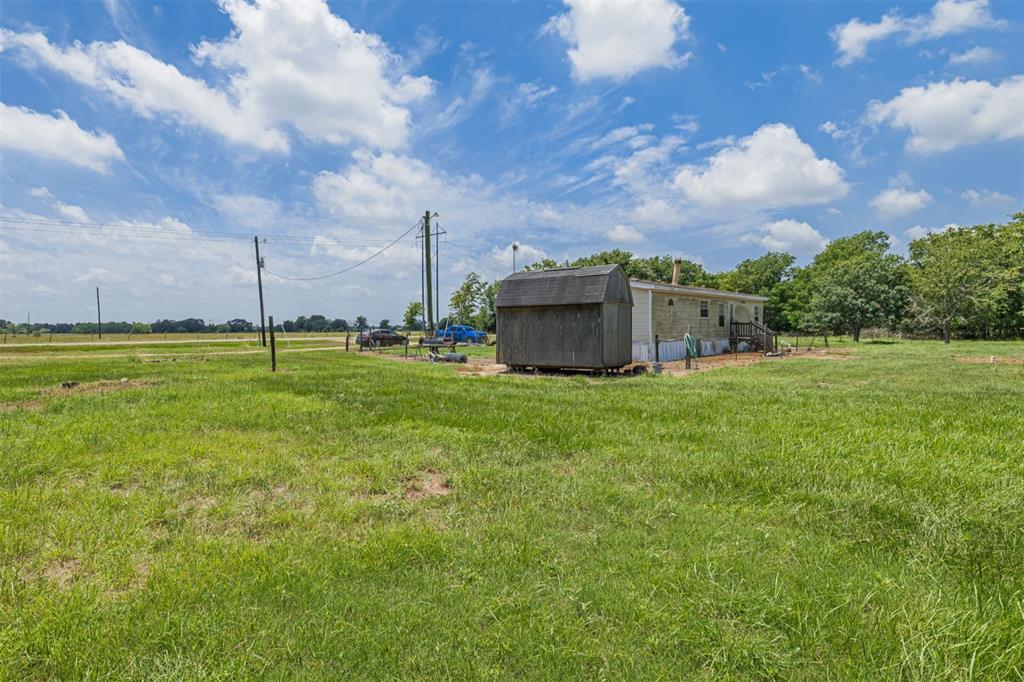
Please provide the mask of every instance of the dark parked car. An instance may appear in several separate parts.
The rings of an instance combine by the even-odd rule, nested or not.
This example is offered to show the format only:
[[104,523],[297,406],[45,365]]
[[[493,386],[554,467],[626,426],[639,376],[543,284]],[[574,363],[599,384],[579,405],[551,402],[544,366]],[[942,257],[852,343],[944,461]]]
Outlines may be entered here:
[[356,343],[360,346],[385,347],[399,345],[404,345],[407,341],[407,337],[388,329],[378,329],[359,333],[356,339]]

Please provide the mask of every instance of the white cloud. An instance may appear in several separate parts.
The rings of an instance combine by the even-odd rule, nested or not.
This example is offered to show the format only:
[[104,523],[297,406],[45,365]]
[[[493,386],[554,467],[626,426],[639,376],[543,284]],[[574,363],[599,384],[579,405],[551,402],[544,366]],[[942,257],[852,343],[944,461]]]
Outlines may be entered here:
[[695,134],[699,131],[700,127],[699,119],[697,115],[689,114],[673,114],[672,119],[673,127],[687,136],[691,136]]
[[813,149],[799,138],[795,130],[783,124],[763,125],[751,135],[722,148],[702,166],[682,166],[675,178],[675,185],[687,199],[701,206],[715,208],[745,206],[764,209],[824,203],[845,195],[848,190],[842,169],[832,160],[817,158]]
[[995,51],[987,47],[976,46],[963,52],[950,54],[948,60],[948,64],[952,66],[960,65],[986,63],[995,60],[996,56]]
[[830,121],[826,121],[819,125],[819,130],[833,137],[838,131],[838,126],[834,122]]
[[319,206],[361,232],[361,236],[384,237],[392,236],[411,226],[428,209],[435,209],[441,214],[437,222],[443,225],[457,226],[458,236],[453,232],[449,239],[490,239],[497,234],[508,233],[511,239],[527,228],[570,228],[591,233],[604,229],[594,218],[601,209],[579,209],[571,205],[551,206],[508,192],[476,175],[449,175],[414,157],[387,152],[377,153],[361,150],[352,154],[352,162],[338,172],[322,172],[314,179],[313,190]]
[[877,195],[869,202],[871,207],[881,215],[890,218],[902,216],[921,209],[932,203],[933,198],[926,190],[919,190],[915,191],[901,188],[894,188],[883,191]]
[[57,202],[55,207],[61,216],[73,221],[86,223],[91,222],[89,216],[85,210],[78,206]]
[[889,102],[871,101],[865,115],[869,122],[877,125],[886,124],[893,128],[910,130],[911,134],[905,145],[908,152],[923,154],[945,151],[961,146],[996,140],[1024,139],[1024,76],[1014,76],[995,84],[985,81],[959,79],[906,88]]
[[934,39],[978,29],[991,29],[1004,27],[1006,22],[993,18],[990,12],[988,0],[937,0],[929,15],[920,15],[906,20],[906,26],[908,43],[930,39]]
[[612,242],[625,244],[638,243],[645,241],[644,235],[632,227],[620,224],[615,226],[610,230],[606,234],[607,239]]
[[242,0],[225,0],[222,6],[236,28],[223,42],[202,42],[195,50],[197,57],[231,73],[231,91],[243,107],[270,121],[292,124],[308,138],[338,144],[356,140],[387,149],[404,145],[410,116],[402,105],[427,97],[434,89],[432,80],[400,73],[398,59],[379,36],[358,31],[342,18],[333,15],[325,2],[289,2],[285,0],[261,0],[254,6]]
[[[523,243],[518,243],[518,247],[515,254],[514,263],[516,268],[520,270],[524,267],[540,261],[547,257],[543,250],[534,246]],[[503,247],[496,247],[492,248],[489,255],[489,259],[502,267],[502,269],[510,270],[513,265],[513,249],[511,245]]]
[[280,205],[276,201],[253,195],[240,194],[236,195],[217,195],[214,199],[214,203],[218,211],[234,223],[241,226],[266,228],[271,227],[281,219],[282,213]]
[[64,112],[59,110],[52,116],[36,112],[24,107],[10,106],[0,102],[0,147],[68,163],[107,174],[111,160],[124,160],[124,155],[113,136],[107,133],[85,131]]
[[644,124],[640,126],[625,126],[614,129],[595,141],[590,146],[591,150],[597,150],[604,147],[610,146],[636,138],[643,132],[650,131],[654,127],[650,124]]
[[855,18],[844,24],[834,27],[830,33],[839,55],[835,62],[841,66],[846,66],[865,57],[869,46],[873,42],[880,41],[902,30],[902,22],[892,14],[886,14],[881,20],[875,23],[862,22],[859,18]]
[[675,44],[688,36],[689,19],[682,7],[669,0],[650,0],[643,2],[589,2],[585,0],[564,0],[570,11],[549,20],[544,30],[558,33],[569,45],[568,56],[572,64],[574,78],[580,81],[588,81],[597,78],[625,79],[641,71],[654,67],[674,68],[685,65],[692,53],[680,55],[674,49]]
[[42,199],[59,213],[61,217],[74,221],[86,223],[91,222],[90,218],[86,211],[79,206],[68,204],[58,200],[46,187],[35,187],[30,190],[30,195],[34,197]]
[[946,231],[960,227],[957,223],[949,223],[940,228],[929,228],[919,225],[914,226],[905,230],[905,234],[912,240],[920,239],[929,235]]
[[556,93],[558,88],[553,85],[546,87],[531,82],[529,83],[520,83],[517,87],[517,101],[527,108],[533,107],[543,99]]
[[757,244],[769,251],[783,251],[803,256],[810,256],[822,250],[829,242],[819,232],[806,222],[800,222],[790,219],[784,219],[763,224],[753,232],[742,237],[742,242]]
[[2,45],[17,48],[26,59],[39,62],[124,103],[142,117],[162,116],[210,130],[233,142],[271,151],[287,151],[289,125],[313,141],[340,144],[355,141],[383,148],[396,148],[406,142],[411,114],[404,106],[432,93],[432,80],[402,73],[400,61],[378,36],[354,30],[346,21],[331,14],[323,0],[306,2],[224,0],[221,6],[233,25],[233,32],[222,41],[204,41],[194,48],[195,61],[214,65],[226,81],[224,89],[186,75],[176,67],[122,41],[79,44],[64,48],[53,46],[42,33],[17,33],[4,29],[0,35]]
[[973,206],[982,206],[986,205],[1010,203],[1015,202],[1014,198],[1010,196],[997,191],[968,189],[961,194],[961,197],[966,200]]
[[375,154],[363,150],[353,153],[354,163],[341,173],[321,172],[314,180],[314,193],[319,203],[337,213],[365,220],[394,220],[407,219],[410,224],[429,206],[439,203],[448,192],[447,183],[424,162],[412,157],[389,153]]
[[835,26],[829,34],[835,44],[838,55],[836,63],[841,66],[847,66],[866,57],[867,51],[871,44],[895,35],[902,35],[908,44],[973,30],[1003,28],[1007,22],[993,18],[989,10],[988,0],[938,0],[929,13],[906,18],[890,13],[886,14],[878,22],[872,23],[855,18],[846,23]]

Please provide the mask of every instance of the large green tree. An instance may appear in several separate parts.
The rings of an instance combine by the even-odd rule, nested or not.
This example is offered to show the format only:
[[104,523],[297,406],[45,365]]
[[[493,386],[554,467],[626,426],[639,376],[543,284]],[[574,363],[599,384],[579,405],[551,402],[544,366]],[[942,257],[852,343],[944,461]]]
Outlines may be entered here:
[[423,307],[422,303],[418,301],[414,301],[409,303],[403,315],[403,325],[406,330],[422,330],[423,326]]
[[500,280],[496,280],[489,283],[485,284],[480,293],[478,304],[478,310],[474,325],[477,328],[486,331],[494,331],[496,328],[496,299],[501,284]]
[[909,284],[905,262],[900,256],[889,253],[889,235],[880,231],[864,231],[859,233],[832,241],[814,260],[811,265],[799,272],[790,303],[789,314],[793,316],[797,327],[809,331],[831,331],[835,333],[850,333],[858,342],[863,329],[876,326],[895,327],[902,318],[909,298]]
[[473,324],[477,314],[481,296],[486,285],[476,272],[470,272],[458,289],[452,293],[449,304],[449,321],[453,324]]
[[995,292],[1000,276],[1000,272],[993,230],[987,227],[980,226],[972,228],[959,228],[931,234],[911,242],[909,247],[911,280],[914,292],[914,308],[921,325],[940,329],[945,342],[949,343],[953,330],[961,325],[978,322],[990,315],[998,299]]

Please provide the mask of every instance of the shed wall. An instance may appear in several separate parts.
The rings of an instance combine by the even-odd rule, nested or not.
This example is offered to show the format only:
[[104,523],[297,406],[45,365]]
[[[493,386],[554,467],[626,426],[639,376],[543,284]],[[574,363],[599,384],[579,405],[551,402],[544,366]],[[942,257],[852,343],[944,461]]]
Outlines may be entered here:
[[603,353],[604,367],[615,368],[631,363],[632,325],[632,308],[629,304],[619,303],[604,303],[602,316],[603,336]]
[[554,368],[582,368],[597,369],[605,367],[603,354],[602,333],[602,304],[583,305],[497,308],[497,361],[507,365]]

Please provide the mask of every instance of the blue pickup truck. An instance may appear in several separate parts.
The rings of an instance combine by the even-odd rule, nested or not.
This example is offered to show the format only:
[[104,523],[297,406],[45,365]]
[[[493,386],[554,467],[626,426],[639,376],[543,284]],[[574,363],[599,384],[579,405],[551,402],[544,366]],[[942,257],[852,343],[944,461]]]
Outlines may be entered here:
[[462,343],[485,344],[487,341],[487,333],[477,330],[467,325],[453,325],[437,331],[437,336],[448,341],[453,341]]

